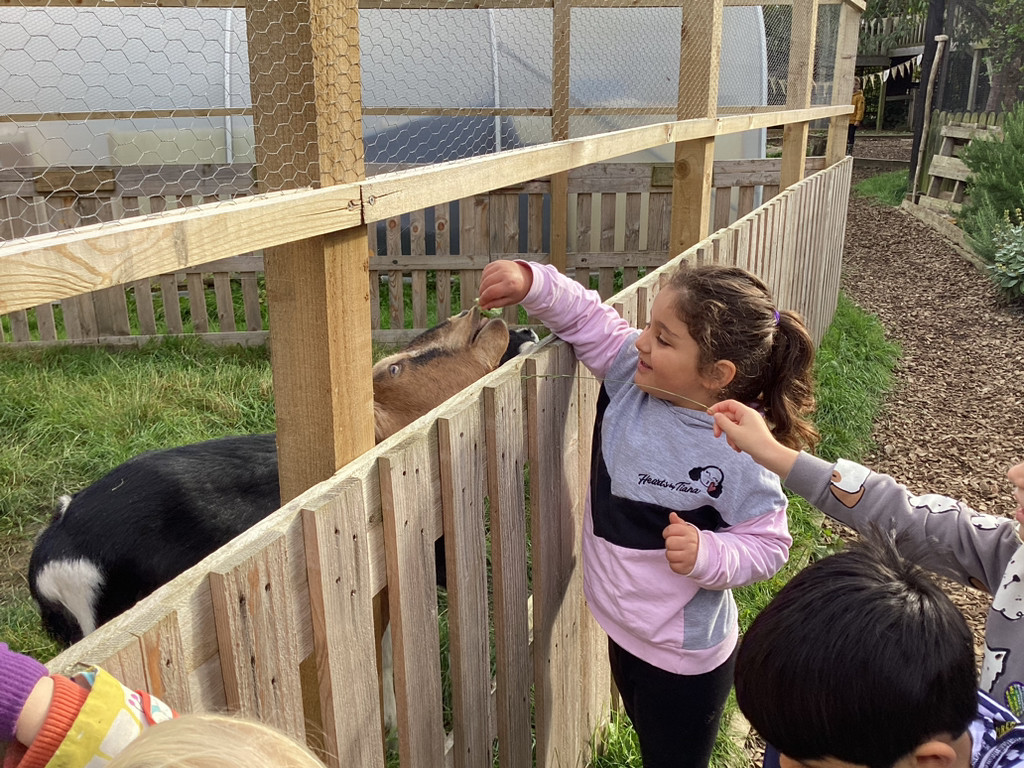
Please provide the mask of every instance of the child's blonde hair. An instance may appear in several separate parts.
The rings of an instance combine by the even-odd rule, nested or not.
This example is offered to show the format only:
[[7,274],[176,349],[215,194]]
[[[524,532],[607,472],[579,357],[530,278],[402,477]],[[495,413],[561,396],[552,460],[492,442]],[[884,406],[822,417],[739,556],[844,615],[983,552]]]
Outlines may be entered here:
[[109,763],[109,768],[226,768],[273,766],[277,768],[324,768],[324,764],[305,746],[277,729],[255,720],[210,713],[196,713],[185,715],[150,727]]

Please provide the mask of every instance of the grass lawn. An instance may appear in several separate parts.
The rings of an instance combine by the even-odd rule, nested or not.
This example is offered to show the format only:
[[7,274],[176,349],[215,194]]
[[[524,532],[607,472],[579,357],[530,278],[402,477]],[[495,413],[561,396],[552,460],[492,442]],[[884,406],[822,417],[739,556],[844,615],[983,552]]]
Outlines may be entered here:
[[[35,533],[45,524],[60,495],[84,487],[121,462],[143,451],[180,445],[220,436],[274,431],[274,402],[268,353],[264,349],[216,348],[193,339],[155,344],[142,349],[103,350],[74,347],[39,350],[0,350],[0,475],[0,638],[14,649],[46,660],[59,650],[42,632],[26,583],[27,557]],[[859,459],[868,446],[875,413],[889,385],[889,374],[899,352],[886,342],[877,322],[840,296],[838,312],[818,354],[818,425],[825,438],[817,453],[825,457]],[[799,498],[792,498],[790,522],[795,541],[790,563],[775,579],[736,591],[742,627],[746,625],[798,568],[829,551],[835,540],[817,513]],[[640,766],[633,732],[624,718],[610,731],[609,747],[594,766]],[[722,737],[715,755],[715,766],[734,764],[740,746]]]

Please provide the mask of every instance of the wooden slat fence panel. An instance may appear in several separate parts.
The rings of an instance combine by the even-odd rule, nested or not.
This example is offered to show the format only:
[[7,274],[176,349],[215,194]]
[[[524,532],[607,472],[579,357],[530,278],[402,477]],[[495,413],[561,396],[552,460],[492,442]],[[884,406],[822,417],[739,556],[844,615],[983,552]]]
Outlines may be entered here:
[[467,768],[488,763],[491,755],[490,691],[491,684],[487,588],[486,538],[484,504],[487,488],[486,447],[482,399],[469,404],[455,415],[437,421],[444,536],[447,569],[449,630],[453,720],[461,725],[453,730],[455,768]]
[[249,557],[230,570],[212,572],[209,577],[214,609],[214,617],[227,702],[230,709],[272,724],[299,739],[305,738],[301,683],[299,675],[300,654],[297,629],[293,624],[294,608],[287,584],[288,558],[284,537],[275,534]]
[[441,678],[439,662],[438,618],[435,585],[434,542],[440,534],[441,493],[438,484],[438,456],[436,430],[398,446],[379,460],[381,499],[387,548],[394,555],[387,558],[389,598],[394,652],[395,693],[397,705],[400,756],[406,766],[429,768],[443,764],[445,744],[441,707]]
[[[530,691],[532,679],[527,572],[527,526],[523,479],[526,460],[522,380],[518,373],[504,377],[501,382],[484,390],[485,421],[492,560],[497,696],[497,733],[502,766],[510,768],[532,768],[532,736],[530,726]],[[520,369],[524,363],[520,361],[515,366]]]
[[578,425],[578,400],[574,375],[576,364],[571,349],[567,345],[546,346],[527,360],[528,446],[530,461],[531,530],[534,596],[534,698],[536,714],[536,757],[538,766],[557,766],[561,755],[577,754],[580,740],[580,682],[582,678],[581,660],[574,639],[581,623],[581,559],[577,550],[578,534],[576,523],[583,517],[575,507],[580,481],[577,448],[573,435]]
[[365,649],[374,649],[373,593],[369,571],[369,542],[364,522],[367,518],[363,490],[357,481],[349,480],[340,487],[337,495],[317,505],[301,510],[306,553],[313,639],[319,674],[318,691],[324,731],[324,752],[329,768],[348,766],[384,767],[384,755],[379,743],[369,736],[380,727],[381,717],[376,668],[368,662]]

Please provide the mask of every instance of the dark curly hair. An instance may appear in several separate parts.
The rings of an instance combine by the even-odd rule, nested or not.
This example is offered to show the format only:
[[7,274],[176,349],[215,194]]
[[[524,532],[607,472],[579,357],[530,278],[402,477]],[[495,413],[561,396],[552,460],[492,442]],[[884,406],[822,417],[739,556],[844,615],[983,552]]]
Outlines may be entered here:
[[741,268],[714,264],[694,265],[683,262],[664,287],[675,290],[674,307],[677,317],[684,322],[700,350],[699,369],[708,372],[718,360],[728,360],[736,366],[735,378],[719,393],[719,399],[733,398],[742,402],[759,405],[764,411],[774,436],[783,444],[796,449],[813,449],[819,439],[818,431],[807,416],[814,410],[813,378],[814,344],[799,314],[791,311],[778,311],[767,287],[758,277]]

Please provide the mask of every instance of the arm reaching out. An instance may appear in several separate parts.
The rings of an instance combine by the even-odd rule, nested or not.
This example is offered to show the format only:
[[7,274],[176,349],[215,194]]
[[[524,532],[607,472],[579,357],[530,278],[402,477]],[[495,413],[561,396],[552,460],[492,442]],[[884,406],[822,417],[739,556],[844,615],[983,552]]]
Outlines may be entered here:
[[771,433],[762,416],[755,410],[734,400],[725,400],[712,406],[708,411],[714,418],[714,433],[717,438],[724,434],[729,445],[738,452],[746,452],[759,464],[784,479],[787,477],[795,462],[799,452],[780,444]]

